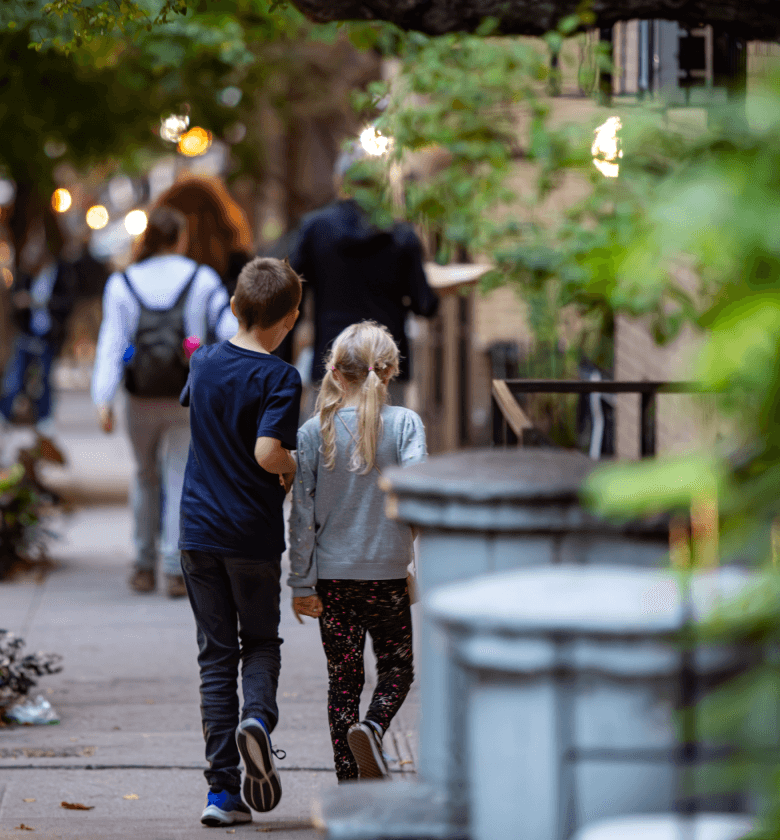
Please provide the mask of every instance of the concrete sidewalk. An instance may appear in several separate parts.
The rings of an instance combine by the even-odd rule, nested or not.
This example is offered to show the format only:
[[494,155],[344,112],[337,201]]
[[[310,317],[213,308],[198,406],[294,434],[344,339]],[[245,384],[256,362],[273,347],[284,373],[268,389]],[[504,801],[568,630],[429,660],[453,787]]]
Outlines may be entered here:
[[[202,736],[200,726],[195,627],[187,600],[170,600],[161,593],[143,596],[130,593],[125,582],[131,557],[131,521],[127,506],[100,504],[99,488],[112,486],[108,499],[121,498],[130,475],[129,448],[121,433],[112,439],[98,432],[86,393],[70,393],[59,398],[59,440],[71,460],[67,475],[70,486],[88,488],[91,504],[52,524],[61,536],[50,544],[57,565],[43,581],[20,579],[0,584],[0,626],[24,636],[27,651],[44,650],[63,654],[63,673],[41,678],[37,692],[48,698],[62,720],[58,725],[0,728],[0,839],[24,836],[23,825],[35,830],[34,837],[103,840],[110,838],[169,840],[207,831],[198,822],[206,794]],[[316,622],[309,620],[302,627],[294,620],[283,591],[282,628],[282,670],[279,694],[280,722],[274,734],[274,745],[287,751],[287,759],[278,763],[284,791],[279,807],[267,815],[254,814],[254,823],[214,833],[273,832],[277,837],[303,840],[320,836],[311,823],[320,793],[336,786],[326,718],[326,670]],[[414,773],[417,698],[416,686],[386,738],[386,748],[399,759],[393,766],[395,784]],[[61,802],[84,804],[92,810],[63,809]]]

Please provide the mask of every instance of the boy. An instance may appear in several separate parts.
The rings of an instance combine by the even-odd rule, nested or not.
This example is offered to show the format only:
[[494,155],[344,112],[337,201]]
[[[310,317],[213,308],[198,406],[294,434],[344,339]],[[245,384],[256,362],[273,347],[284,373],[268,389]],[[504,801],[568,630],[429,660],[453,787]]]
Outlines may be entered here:
[[[289,450],[295,449],[302,382],[296,369],[271,354],[295,325],[302,293],[301,280],[286,261],[257,257],[242,269],[231,305],[240,327],[232,339],[198,349],[191,358],[189,378],[180,399],[190,410],[191,441],[181,504],[180,546],[184,579],[196,622],[201,680],[201,705],[208,769],[204,772],[210,788],[200,822],[211,827],[252,821],[251,812],[241,798],[239,751],[245,763],[244,799],[255,811],[271,811],[282,797],[280,781],[274,765],[270,735],[278,720],[276,694],[280,665],[280,559],[285,547],[282,506],[297,467]],[[237,686],[239,659],[242,664],[243,708],[239,725]]]

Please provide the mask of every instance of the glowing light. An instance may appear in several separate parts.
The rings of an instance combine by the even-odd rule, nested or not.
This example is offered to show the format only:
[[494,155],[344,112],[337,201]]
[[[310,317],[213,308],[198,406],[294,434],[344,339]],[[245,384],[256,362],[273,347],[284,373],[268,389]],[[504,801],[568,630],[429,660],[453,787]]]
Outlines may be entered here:
[[181,137],[187,130],[189,126],[189,117],[185,115],[172,114],[162,118],[161,122],[160,135],[163,139],[173,143],[178,143]]
[[623,157],[623,153],[618,135],[618,131],[623,127],[619,117],[613,116],[594,131],[595,136],[591,150],[594,164],[605,177],[617,177],[619,173],[619,165],[616,161]]
[[390,150],[391,144],[391,139],[383,135],[371,124],[363,130],[359,136],[360,143],[363,148],[369,155],[378,157],[384,155]]
[[10,261],[11,257],[11,251],[10,247],[6,241],[0,241],[0,263],[6,263]]
[[13,284],[14,279],[11,270],[7,268],[2,268],[0,271],[0,276],[2,276],[3,282],[6,288],[10,289]]
[[2,178],[0,181],[0,206],[5,206],[11,203],[15,199],[16,190],[14,182],[8,179]]
[[204,154],[211,147],[212,136],[210,132],[196,125],[185,134],[181,136],[177,147],[179,152],[186,156],[193,157]]
[[56,140],[49,140],[44,145],[44,153],[50,158],[54,159],[62,156],[67,150],[66,145],[60,141]]
[[101,205],[96,205],[89,208],[86,214],[86,222],[89,227],[94,230],[99,230],[103,228],[108,224],[109,216],[107,209]]
[[224,105],[228,107],[236,107],[240,102],[243,96],[241,89],[235,86],[229,86],[221,91],[218,97],[219,101]]
[[147,227],[148,219],[146,213],[142,210],[136,209],[127,214],[124,222],[127,232],[132,235],[139,235],[143,233]]
[[54,191],[51,202],[52,208],[57,212],[62,213],[67,211],[72,206],[72,198],[70,192],[64,188],[59,188]]

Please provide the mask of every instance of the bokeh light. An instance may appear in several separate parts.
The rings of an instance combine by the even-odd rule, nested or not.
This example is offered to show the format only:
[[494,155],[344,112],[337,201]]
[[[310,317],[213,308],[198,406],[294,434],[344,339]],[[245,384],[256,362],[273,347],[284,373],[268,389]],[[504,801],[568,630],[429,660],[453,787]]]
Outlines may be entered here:
[[124,224],[128,233],[135,236],[143,233],[147,226],[148,220],[147,215],[143,210],[138,209],[128,212],[125,218]]
[[182,114],[172,114],[165,117],[161,120],[160,136],[167,141],[174,143],[178,143],[181,137],[188,129],[190,120],[188,115]]
[[65,144],[58,140],[49,140],[44,145],[44,153],[50,158],[55,159],[61,157],[68,150]]
[[180,138],[178,145],[178,151],[186,156],[193,157],[204,154],[211,147],[212,136],[210,132],[196,125]]
[[623,153],[618,135],[618,131],[623,127],[619,117],[613,116],[594,131],[595,136],[591,150],[594,164],[605,177],[617,177],[619,173],[619,165],[616,161],[623,157]]
[[2,276],[3,283],[6,289],[10,289],[13,284],[13,274],[9,268],[5,267],[0,270],[0,276]]
[[189,125],[189,116],[180,114],[172,114],[162,118],[161,122],[160,135],[163,139],[173,143],[178,143],[182,135],[186,132]]
[[70,192],[64,188],[58,188],[53,192],[51,203],[53,209],[57,212],[62,213],[67,211],[72,206],[72,198]]
[[6,263],[10,261],[11,257],[11,249],[8,243],[4,241],[0,241],[0,263]]
[[6,178],[0,178],[0,206],[7,206],[15,199],[16,190],[14,182]]
[[94,230],[99,230],[103,228],[108,224],[109,216],[107,209],[102,205],[94,205],[87,210],[86,215],[86,222],[89,227]]
[[228,107],[236,107],[240,102],[243,96],[241,89],[235,86],[230,86],[223,89],[218,96],[220,103]]
[[391,139],[383,135],[371,124],[363,130],[359,136],[360,143],[363,148],[369,155],[378,157],[384,155],[389,151],[391,144]]

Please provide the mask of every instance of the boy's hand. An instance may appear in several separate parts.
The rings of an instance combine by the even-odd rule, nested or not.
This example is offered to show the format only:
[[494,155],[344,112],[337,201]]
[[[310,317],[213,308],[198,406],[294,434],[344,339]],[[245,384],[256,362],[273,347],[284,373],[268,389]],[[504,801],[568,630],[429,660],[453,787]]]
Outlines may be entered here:
[[279,479],[281,484],[285,490],[285,494],[289,492],[291,488],[296,472],[296,469],[292,471],[287,473],[280,474]]
[[319,596],[315,595],[301,597],[293,597],[292,602],[292,609],[299,623],[303,623],[301,615],[317,618],[321,616],[323,610],[323,606]]

